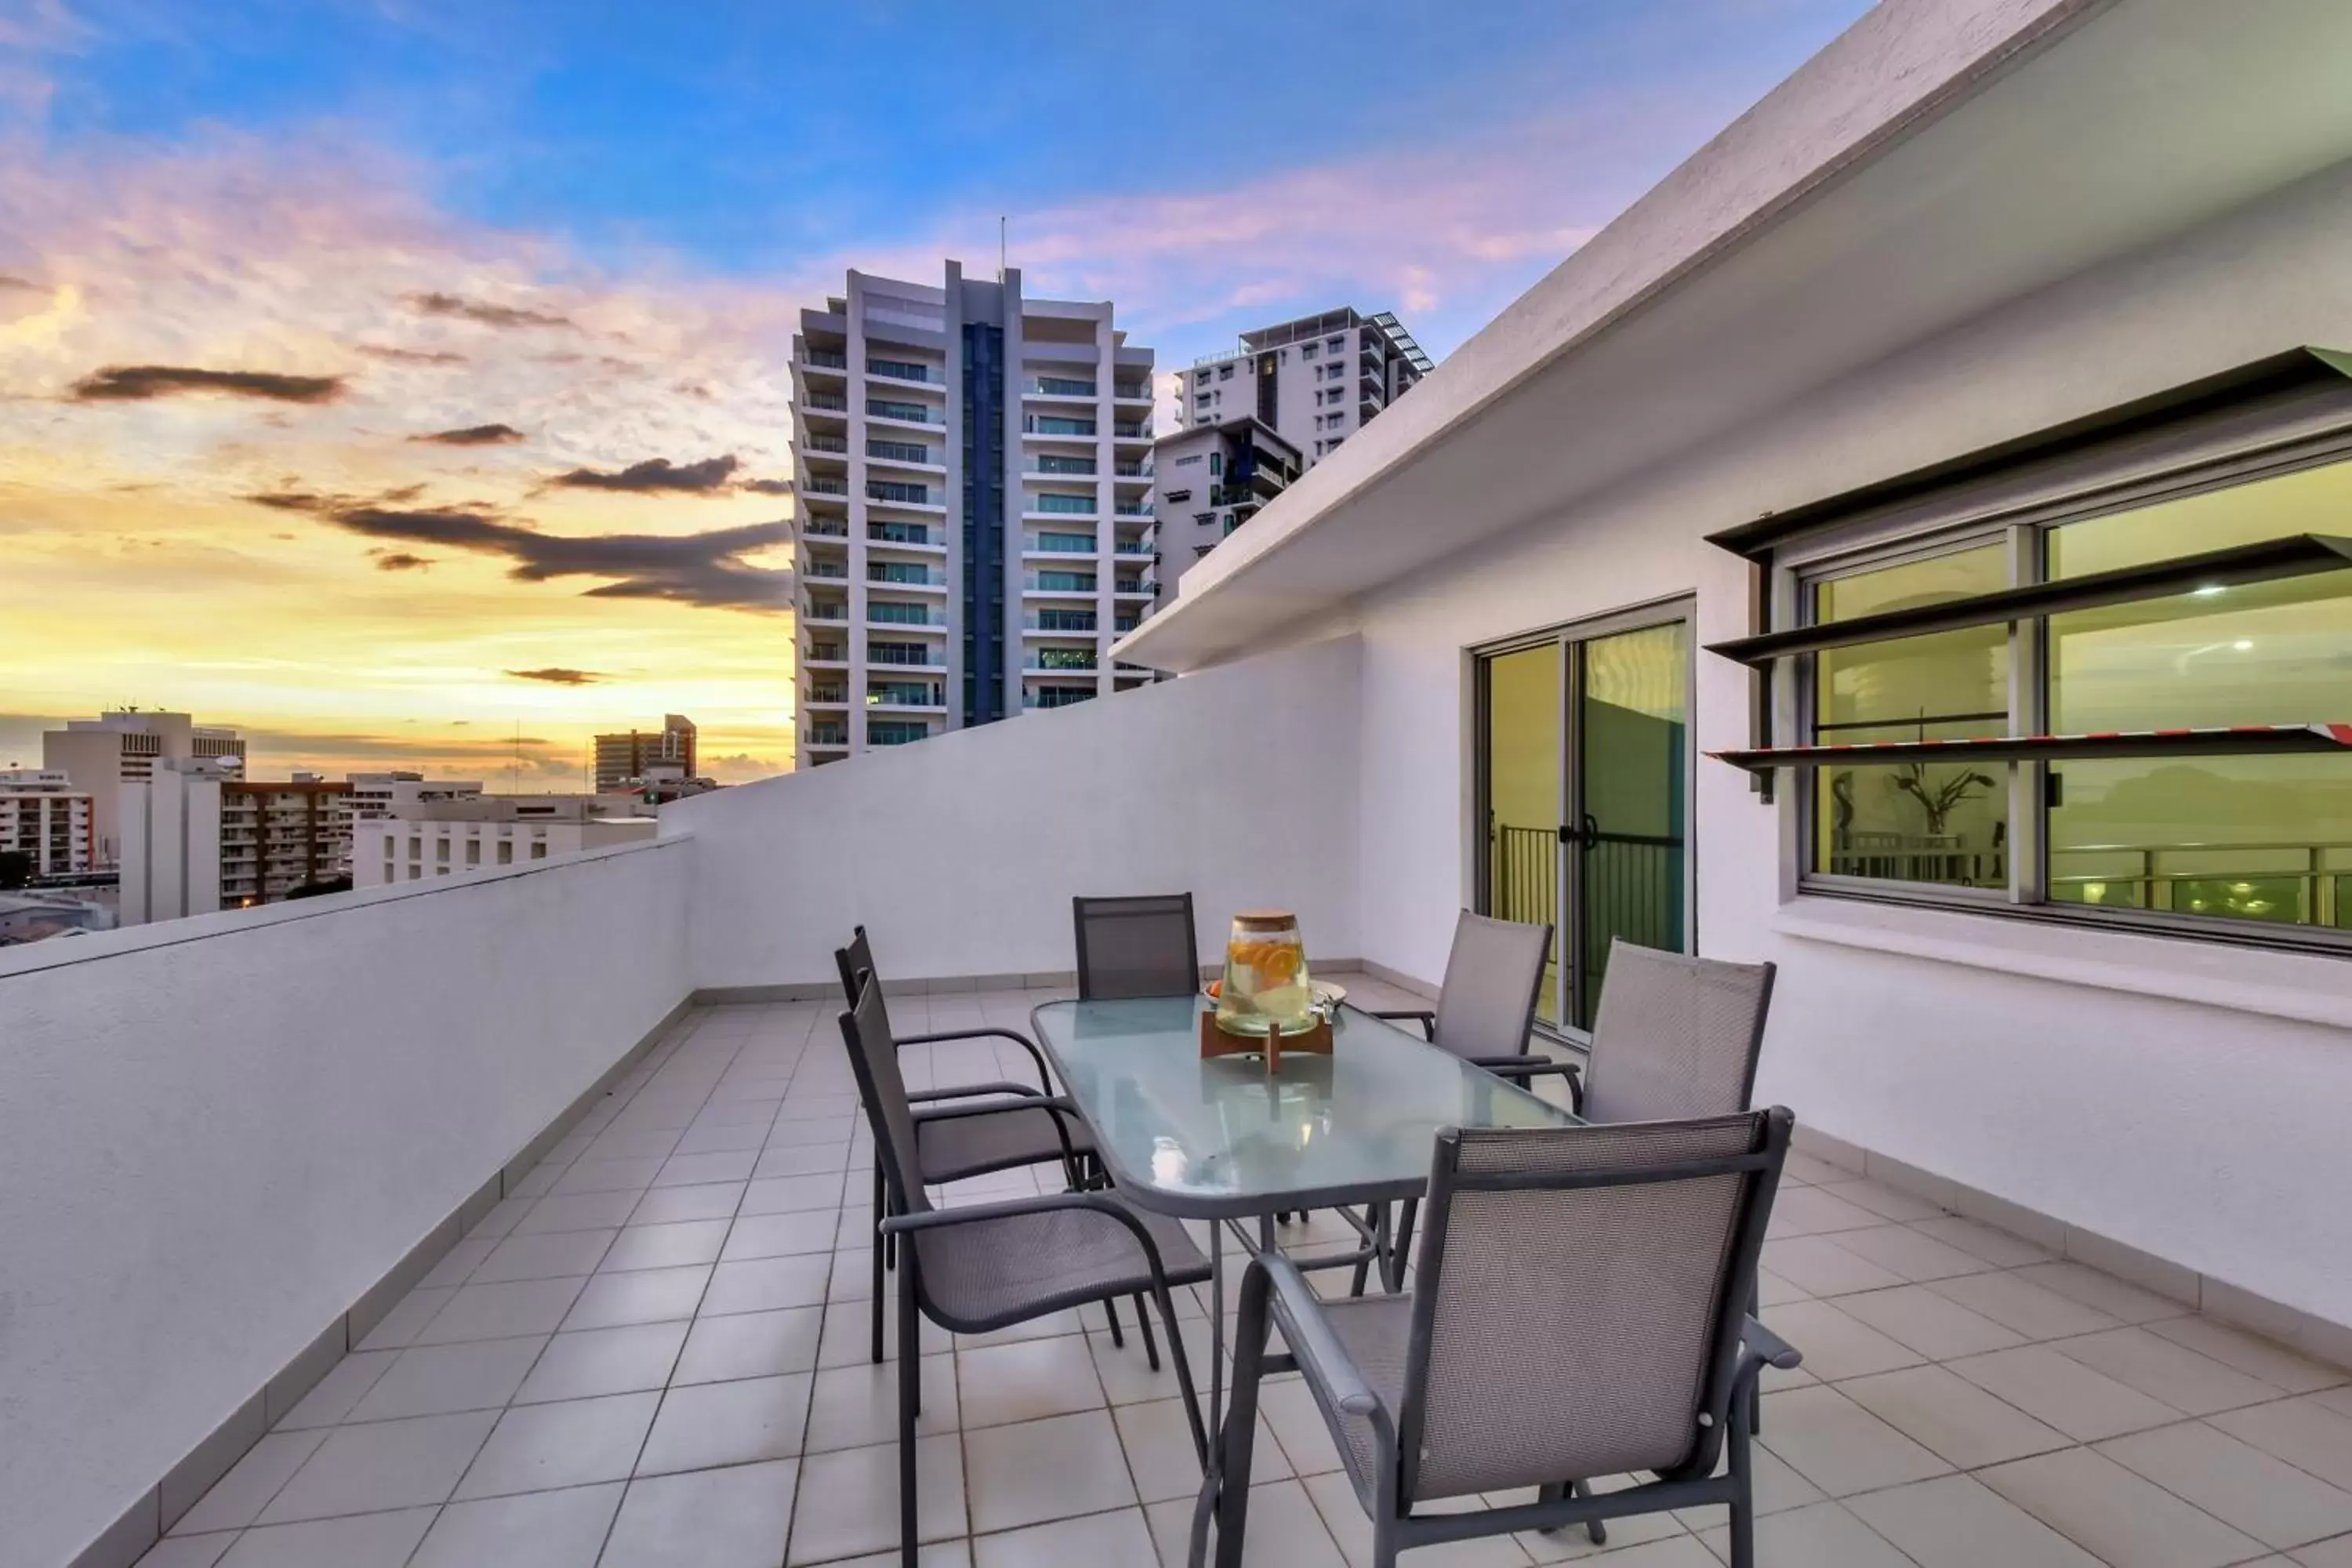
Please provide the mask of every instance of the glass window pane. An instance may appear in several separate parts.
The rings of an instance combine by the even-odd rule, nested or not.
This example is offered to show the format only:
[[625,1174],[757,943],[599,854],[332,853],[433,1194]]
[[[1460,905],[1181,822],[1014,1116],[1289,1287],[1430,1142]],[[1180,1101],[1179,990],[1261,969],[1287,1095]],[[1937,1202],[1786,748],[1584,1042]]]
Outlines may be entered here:
[[[2049,829],[2051,897],[2062,901],[2287,924],[2352,928],[2352,758],[2321,757],[2195,757],[2053,763],[2060,784]],[[2352,703],[2352,571],[2264,584],[2202,589],[2168,598],[2052,617],[2049,630],[2053,724],[2059,732],[2340,721]],[[2053,576],[2109,569],[2298,532],[2344,532],[2352,515],[2352,464],[2340,463],[2057,528],[2048,538]]]
[[[1559,827],[1561,820],[1564,697],[1561,688],[1561,649],[1552,643],[1486,659],[1486,824],[1488,864],[1485,913],[1502,920],[1558,925]],[[1548,964],[1538,1002],[1539,1016],[1555,1023],[1562,1018],[1556,965]]]
[[[1814,769],[1813,870],[1832,874],[1970,887],[2006,887],[2009,838],[2007,766],[1963,762],[1838,765]],[[1825,745],[2009,734],[2010,645],[2007,626],[1997,625],[1832,650],[1815,656],[1814,738]],[[1997,543],[1819,582],[1811,586],[1814,620],[1824,623],[2000,590],[2010,583],[2006,549]]]

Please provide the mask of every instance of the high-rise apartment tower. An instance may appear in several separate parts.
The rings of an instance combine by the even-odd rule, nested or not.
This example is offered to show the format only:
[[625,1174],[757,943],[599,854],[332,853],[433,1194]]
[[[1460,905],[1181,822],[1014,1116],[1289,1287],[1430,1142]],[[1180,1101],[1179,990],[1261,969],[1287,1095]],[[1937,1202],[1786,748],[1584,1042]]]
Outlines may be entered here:
[[1150,482],[1152,351],[1129,345],[1108,304],[1025,298],[1018,268],[993,281],[971,279],[950,260],[938,287],[850,272],[845,293],[803,313],[794,345],[796,483],[799,519],[798,711],[800,761],[817,766],[858,752],[1093,698],[1150,679],[1148,672],[1114,669],[1108,649],[1151,602],[1156,590]]

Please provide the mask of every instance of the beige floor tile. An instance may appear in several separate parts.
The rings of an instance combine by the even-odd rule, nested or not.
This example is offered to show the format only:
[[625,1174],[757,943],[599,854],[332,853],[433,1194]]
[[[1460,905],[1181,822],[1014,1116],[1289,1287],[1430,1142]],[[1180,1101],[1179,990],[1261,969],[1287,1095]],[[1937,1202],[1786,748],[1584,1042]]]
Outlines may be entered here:
[[1790,1237],[1766,1242],[1761,1264],[1808,1297],[1830,1297],[1895,1287],[1906,1283],[1900,1276],[1839,1246],[1833,1235]]
[[2096,1558],[1969,1476],[1949,1476],[1849,1500],[1848,1505],[1859,1519],[1925,1568],[1978,1568],[1996,1563],[2004,1568],[2102,1568]]
[[219,1561],[222,1568],[314,1568],[331,1563],[336,1568],[402,1568],[436,1516],[434,1508],[413,1509],[287,1524],[246,1531]]
[[1762,1445],[1803,1478],[1833,1498],[1937,1476],[1951,1468],[1948,1463],[1904,1436],[1832,1387],[1800,1388],[1765,1396]]
[[1931,1365],[1851,1380],[1839,1385],[1839,1392],[1957,1468],[1969,1469],[2065,1447],[2074,1440],[1942,1367]]
[[353,1352],[345,1355],[278,1422],[276,1430],[291,1431],[334,1425],[347,1418],[352,1409],[396,1359],[399,1352]]
[[814,1370],[824,1314],[822,1309],[811,1307],[698,1319],[692,1323],[670,1381],[675,1385]]
[[2279,1398],[2276,1388],[2139,1327],[2131,1327],[2053,1342],[2051,1348],[2168,1405],[2192,1415],[2205,1415]]
[[[923,1545],[918,1551],[918,1568],[972,1568],[970,1541],[959,1538]],[[897,1550],[825,1563],[824,1568],[902,1568],[902,1556]]]
[[598,1266],[600,1273],[714,1264],[726,1240],[730,1222],[721,1217],[669,1223],[632,1225],[622,1229]]
[[1777,1194],[1768,1233],[1774,1238],[1861,1229],[1886,1225],[1885,1218],[1860,1205],[1829,1194],[1824,1189],[1817,1187],[1785,1187]]
[[2099,1331],[2119,1326],[2117,1319],[2007,1271],[1995,1271],[1933,1281],[1927,1288],[2014,1331],[2031,1342]]
[[406,1349],[353,1407],[347,1420],[362,1422],[503,1407],[514,1395],[550,1341],[546,1334],[521,1338],[416,1346]]
[[1110,1415],[1105,1410],[966,1432],[963,1438],[971,1522],[975,1533],[984,1533],[1134,1505],[1138,1499]]
[[500,1418],[457,1489],[461,1500],[624,1479],[630,1475],[662,1396],[647,1392],[509,1409]]
[[793,1457],[801,1452],[814,1374],[801,1373],[672,1388],[667,1393],[635,1468],[639,1476],[741,1464]]
[[2055,1255],[2045,1247],[1979,1221],[1953,1215],[1938,1218],[1913,1222],[1912,1227],[1922,1234],[1969,1253],[2002,1268],[2012,1268],[2031,1264],[2053,1260]]
[[225,1531],[194,1536],[167,1537],[156,1543],[138,1559],[132,1568],[213,1568],[236,1541],[237,1531]]
[[[1202,1481],[1202,1469],[1181,1399],[1120,1406],[1112,1413],[1139,1498],[1147,1504],[1196,1495]],[[1282,1449],[1269,1427],[1261,1419],[1253,1450],[1251,1481],[1254,1486],[1290,1478],[1293,1472]]]
[[[1114,1346],[1098,1324],[1089,1328],[1085,1337],[1105,1392],[1112,1405],[1138,1403],[1180,1396],[1181,1387],[1166,1345],[1165,1326],[1155,1319],[1155,1333],[1160,1338],[1161,1367],[1154,1373],[1131,1335],[1125,1348]],[[1181,1336],[1195,1386],[1205,1399],[1213,1349],[1209,1327],[1204,1318],[1181,1321]]]
[[625,1489],[618,1482],[453,1504],[443,1509],[410,1563],[415,1568],[595,1568]]
[[1102,1407],[1108,1400],[1085,1334],[1058,1336],[959,1352],[956,1357],[959,1401],[965,1430],[1033,1420]]
[[789,1459],[688,1473],[642,1478],[630,1482],[598,1568],[774,1568],[782,1561],[796,1495],[797,1466]]
[[[1351,1568],[1370,1568],[1372,1539],[1371,1527],[1345,1475],[1328,1473],[1305,1481],[1307,1493],[1329,1533]],[[1403,1555],[1402,1562],[1413,1568],[1520,1568],[1531,1561],[1512,1534],[1503,1534],[1422,1548]],[[1426,1511],[1468,1511],[1481,1507],[1476,1499],[1460,1499],[1426,1506]]]
[[2348,1380],[2345,1373],[2305,1358],[2272,1342],[2206,1317],[2195,1316],[2150,1324],[2150,1331],[2293,1394],[2341,1386]]
[[1837,1233],[1840,1246],[1913,1283],[1981,1272],[1991,1267],[1985,1260],[1907,1226],[1882,1225],[1871,1229]]
[[2042,1286],[2106,1313],[2126,1323],[2144,1323],[2185,1315],[2192,1310],[2184,1304],[2075,1262],[2057,1261],[2028,1266],[2018,1270],[2019,1278]]
[[2262,1544],[2088,1447],[2075,1448],[1998,1466],[1979,1472],[1977,1479],[2106,1563],[2138,1568],[2218,1568],[2262,1555]]
[[[1286,1481],[1253,1488],[1243,1555],[1244,1568],[1347,1568],[1347,1562],[1303,1487],[1297,1481]],[[1182,1568],[1186,1563],[1192,1509],[1191,1499],[1153,1504],[1145,1510],[1162,1568]]]
[[[805,1457],[802,1459],[787,1562],[793,1568],[896,1549],[899,1540],[898,1487],[899,1456],[895,1442]],[[917,1440],[918,1536],[925,1542],[963,1536],[967,1527],[961,1457],[958,1437],[947,1435]]]
[[501,1241],[469,1277],[469,1283],[481,1284],[583,1276],[594,1272],[618,1232],[616,1227],[509,1236]]
[[2299,1549],[2288,1555],[2299,1568],[2352,1568],[2352,1535],[2346,1535]]
[[627,1215],[628,1223],[635,1226],[733,1218],[748,1184],[742,1181],[685,1186],[664,1187],[648,1191]]
[[639,1206],[638,1194],[634,1189],[605,1193],[549,1197],[541,1200],[512,1226],[512,1235],[543,1234],[616,1227],[627,1222],[634,1209]]
[[2043,1344],[2028,1346],[1948,1363],[1948,1370],[2078,1441],[2090,1442],[2176,1422],[2182,1413]]
[[1803,1355],[1803,1370],[1822,1381],[1832,1381],[1920,1364],[1924,1357],[1830,1302],[1804,1300],[1773,1310],[1769,1326]]
[[1260,1416],[1274,1432],[1291,1468],[1297,1475],[1309,1476],[1340,1469],[1344,1466],[1339,1451],[1312,1393],[1303,1380],[1295,1378],[1263,1384],[1260,1393]]
[[805,1255],[719,1263],[712,1272],[699,1313],[704,1317],[823,1304],[831,1269],[830,1252],[820,1251]]
[[[1596,1561],[1614,1568],[1716,1568],[1718,1560],[1699,1539],[1687,1535],[1678,1535],[1621,1547],[1613,1547],[1597,1555]],[[1403,1561],[1410,1565],[1415,1554],[1406,1552]]]
[[1880,1182],[1862,1179],[1820,1184],[1820,1191],[1861,1206],[1888,1221],[1907,1223],[1946,1216],[1948,1211],[1927,1200]]
[[2210,1425],[2337,1487],[2352,1492],[2352,1420],[2308,1396],[2222,1413],[2208,1417]]
[[[1759,1520],[1756,1530],[1758,1568],[1912,1568],[1913,1562],[1837,1502],[1822,1502]],[[1717,1527],[1700,1536],[1717,1561],[1729,1562],[1728,1528]],[[1613,1565],[1615,1560],[1604,1557],[1602,1563]]]
[[1924,1286],[1916,1285],[1841,1298],[1838,1309],[1931,1360],[1942,1360],[2013,1347],[2023,1342],[2022,1336]]
[[320,1447],[328,1434],[322,1430],[273,1433],[261,1438],[169,1529],[172,1534],[194,1534],[237,1529],[253,1523],[271,1500]]
[[722,1262],[737,1262],[744,1259],[832,1253],[837,1224],[835,1213],[822,1209],[782,1213],[744,1213],[734,1221],[721,1256]]
[[1157,1552],[1142,1509],[1130,1509],[1053,1522],[1003,1533],[978,1536],[971,1543],[975,1568],[1069,1568],[1076,1564],[1150,1564]]
[[261,1512],[257,1523],[268,1524],[439,1503],[448,1499],[499,1416],[488,1410],[338,1427]]
[[[849,1366],[819,1370],[814,1376],[804,1449],[812,1453],[859,1447],[897,1440],[896,1363],[877,1366],[861,1361]],[[959,1429],[960,1414],[952,1356],[942,1354],[921,1358],[922,1407],[916,1425],[919,1436],[950,1434]]]
[[2109,1440],[2096,1450],[2269,1546],[2288,1549],[2352,1531],[2352,1496],[2201,1422],[2184,1424]]
[[463,1286],[414,1338],[413,1344],[430,1345],[551,1333],[562,1322],[586,1281],[576,1278]]

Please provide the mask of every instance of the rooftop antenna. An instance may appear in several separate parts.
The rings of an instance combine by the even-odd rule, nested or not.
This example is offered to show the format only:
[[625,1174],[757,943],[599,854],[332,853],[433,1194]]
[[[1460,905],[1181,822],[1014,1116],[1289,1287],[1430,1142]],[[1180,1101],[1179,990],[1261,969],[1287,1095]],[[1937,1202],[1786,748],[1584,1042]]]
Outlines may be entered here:
[[1007,219],[1005,216],[1000,215],[1000,266],[998,280],[1001,286],[1005,280],[1008,272],[1007,253]]

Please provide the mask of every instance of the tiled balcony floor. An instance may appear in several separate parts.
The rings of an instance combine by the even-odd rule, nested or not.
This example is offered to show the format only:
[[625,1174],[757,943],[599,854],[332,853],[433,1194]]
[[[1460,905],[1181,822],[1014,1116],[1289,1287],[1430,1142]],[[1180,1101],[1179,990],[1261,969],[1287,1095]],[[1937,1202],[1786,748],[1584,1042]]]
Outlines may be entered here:
[[[830,1006],[802,1004],[712,1008],[695,1014],[305,1400],[148,1553],[147,1568],[776,1568],[780,1563],[896,1563],[892,1374],[866,1362],[868,1152]],[[1808,1358],[1766,1398],[1760,1557],[1789,1568],[2112,1563],[2135,1568],[2352,1566],[2352,1381],[2128,1285],[1801,1157],[1782,1195],[1767,1256],[1766,1315]],[[1095,1310],[979,1340],[934,1334],[926,1363],[924,1568],[1108,1568],[1179,1562],[1196,1472],[1171,1373],[1150,1374],[1136,1342],[1117,1350]],[[1369,1533],[1311,1404],[1296,1382],[1269,1391],[1250,1558],[1271,1568],[1334,1568],[1365,1562]],[[1620,1521],[1603,1554],[1577,1534],[1470,1543],[1409,1555],[1423,1564],[1533,1564],[1601,1555],[1615,1568],[1712,1568],[1723,1548],[1717,1520],[1705,1515]],[[1024,1021],[1036,995],[1008,992],[894,1001],[902,1031]],[[971,1045],[908,1049],[912,1082],[1026,1076],[1024,1058]],[[1202,1301],[1187,1297],[1196,1365],[1206,1365]],[[1369,982],[1355,988],[1368,1005],[1405,1005]],[[1021,1173],[968,1195],[1034,1190]]]

